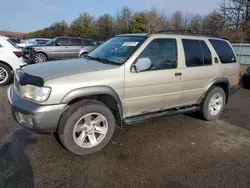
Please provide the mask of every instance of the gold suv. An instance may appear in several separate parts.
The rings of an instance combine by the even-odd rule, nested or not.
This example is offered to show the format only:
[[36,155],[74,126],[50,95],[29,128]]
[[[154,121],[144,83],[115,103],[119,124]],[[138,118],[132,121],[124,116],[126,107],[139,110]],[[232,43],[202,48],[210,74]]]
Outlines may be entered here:
[[237,62],[236,56],[229,42],[222,38],[162,33],[157,34],[128,34],[115,36],[97,48],[84,58],[69,60],[49,62],[26,66],[16,72],[14,85],[9,88],[8,95],[15,120],[24,127],[38,133],[47,133],[56,132],[64,146],[70,151],[78,155],[83,155],[95,152],[103,148],[109,141],[113,134],[115,126],[120,126],[140,122],[157,117],[200,111],[205,120],[215,120],[221,115],[229,97],[238,90],[239,74],[240,66]]

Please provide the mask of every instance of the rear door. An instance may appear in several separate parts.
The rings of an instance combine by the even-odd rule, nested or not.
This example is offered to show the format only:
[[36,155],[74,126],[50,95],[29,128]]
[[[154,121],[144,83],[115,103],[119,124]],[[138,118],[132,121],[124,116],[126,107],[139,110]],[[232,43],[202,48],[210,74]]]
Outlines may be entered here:
[[83,43],[82,45],[82,40],[79,38],[71,38],[70,41],[71,39],[71,44],[69,48],[68,48],[70,53],[70,57],[73,58],[77,58],[79,57],[80,51],[81,50]]
[[54,43],[55,45],[49,47],[49,57],[52,59],[63,59],[70,58],[70,53],[68,47],[69,49],[70,43],[70,39],[68,38],[57,38]]
[[182,71],[182,105],[196,104],[199,100],[206,88],[212,80],[218,77],[218,72],[219,68],[218,64],[215,64],[213,56],[210,49],[211,45],[209,44],[208,40],[199,40],[186,38],[182,38],[182,42],[184,55],[184,67]]
[[239,72],[240,66],[237,62],[236,56],[231,46],[228,41],[216,39],[209,39],[210,42],[214,48],[218,56],[218,58],[221,64],[220,75],[222,77],[227,77],[231,85],[235,85],[238,84],[239,80]]

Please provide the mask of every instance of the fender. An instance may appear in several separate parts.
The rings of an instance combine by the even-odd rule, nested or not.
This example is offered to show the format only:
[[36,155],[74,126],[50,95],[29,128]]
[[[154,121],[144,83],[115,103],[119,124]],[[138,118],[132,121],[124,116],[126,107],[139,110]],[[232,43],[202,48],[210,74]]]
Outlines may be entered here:
[[117,102],[117,106],[118,108],[121,121],[122,121],[123,115],[123,108],[122,103],[119,96],[118,95],[114,89],[108,86],[104,86],[100,85],[102,86],[95,86],[80,88],[73,90],[66,94],[62,100],[61,99],[61,103],[67,104],[74,99],[87,96],[96,95],[100,95],[104,94],[112,96],[116,101]]
[[224,83],[222,84],[227,84],[227,85],[229,89],[230,85],[229,80],[225,77],[219,77],[221,78],[217,78],[213,80],[212,80],[206,88],[199,100],[199,104],[201,102],[210,88],[214,85]]

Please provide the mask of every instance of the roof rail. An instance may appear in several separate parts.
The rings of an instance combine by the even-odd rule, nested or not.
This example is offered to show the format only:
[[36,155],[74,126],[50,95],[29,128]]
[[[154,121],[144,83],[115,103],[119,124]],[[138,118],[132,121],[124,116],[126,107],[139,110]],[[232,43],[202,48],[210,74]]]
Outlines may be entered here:
[[159,33],[166,34],[172,34],[187,35],[192,35],[203,36],[218,37],[219,37],[219,36],[213,33],[197,32],[190,30],[165,30],[163,31],[159,31],[155,33],[157,34],[161,34]]

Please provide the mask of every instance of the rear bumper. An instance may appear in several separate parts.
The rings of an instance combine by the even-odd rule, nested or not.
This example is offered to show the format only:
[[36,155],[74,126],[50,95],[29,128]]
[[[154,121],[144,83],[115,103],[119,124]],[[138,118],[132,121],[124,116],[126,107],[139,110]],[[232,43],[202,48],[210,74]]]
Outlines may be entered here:
[[244,74],[242,78],[242,81],[244,85],[249,86],[250,86],[250,74]]
[[64,110],[66,105],[65,104],[53,105],[42,106],[37,104],[31,103],[27,101],[20,98],[17,94],[13,86],[9,86],[11,87],[8,90],[8,99],[11,106],[12,112],[14,118],[20,125],[29,130],[38,133],[52,133],[56,131],[59,119]]
[[235,86],[230,86],[229,89],[228,96],[230,97],[237,93],[240,89],[241,88],[240,85],[233,85]]

